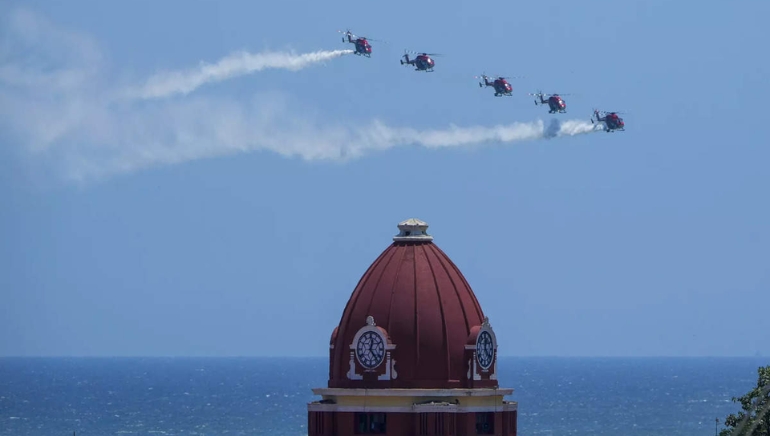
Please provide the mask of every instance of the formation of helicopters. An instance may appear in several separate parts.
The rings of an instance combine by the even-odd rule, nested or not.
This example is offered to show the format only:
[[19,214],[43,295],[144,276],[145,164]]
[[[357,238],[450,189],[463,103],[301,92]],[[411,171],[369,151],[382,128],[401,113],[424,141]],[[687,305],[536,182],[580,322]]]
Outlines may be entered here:
[[[412,65],[415,71],[422,72],[433,72],[436,64],[433,58],[440,55],[436,53],[430,53],[406,51],[400,61],[401,65]],[[619,115],[623,112],[608,112],[595,109],[591,119],[591,123],[603,123],[605,132],[625,131],[625,122]],[[535,97],[535,105],[548,105],[550,114],[565,114],[567,106],[563,97],[570,94],[546,94],[539,92],[527,94]],[[484,81],[479,83],[479,87],[493,87],[495,97],[513,97],[513,87],[508,81],[508,77],[499,76],[490,80],[490,76],[483,74],[475,78],[480,78]],[[371,41],[378,41],[364,36],[354,35],[350,30],[338,32],[343,34],[342,42],[354,44],[354,54],[360,56],[371,57],[372,51]],[[409,53],[417,56],[410,58]]]

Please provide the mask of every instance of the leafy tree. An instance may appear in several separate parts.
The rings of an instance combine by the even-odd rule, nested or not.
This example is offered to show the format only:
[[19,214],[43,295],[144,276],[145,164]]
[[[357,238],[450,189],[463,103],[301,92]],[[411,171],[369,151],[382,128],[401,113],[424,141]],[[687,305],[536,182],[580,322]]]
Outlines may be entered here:
[[725,419],[724,424],[727,428],[721,431],[719,436],[770,436],[770,366],[758,368],[758,377],[757,386],[743,396],[738,398],[732,398],[733,402],[740,402],[742,410],[736,414],[730,414]]

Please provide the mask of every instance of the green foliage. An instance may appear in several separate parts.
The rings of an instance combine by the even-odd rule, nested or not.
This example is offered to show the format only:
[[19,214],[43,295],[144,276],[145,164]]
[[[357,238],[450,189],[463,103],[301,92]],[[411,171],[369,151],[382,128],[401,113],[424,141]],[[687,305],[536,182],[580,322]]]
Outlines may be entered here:
[[740,402],[742,410],[736,414],[731,414],[726,417],[724,423],[727,428],[721,431],[719,436],[770,436],[770,366],[758,368],[758,377],[757,386],[743,396],[738,398],[733,397],[733,402]]

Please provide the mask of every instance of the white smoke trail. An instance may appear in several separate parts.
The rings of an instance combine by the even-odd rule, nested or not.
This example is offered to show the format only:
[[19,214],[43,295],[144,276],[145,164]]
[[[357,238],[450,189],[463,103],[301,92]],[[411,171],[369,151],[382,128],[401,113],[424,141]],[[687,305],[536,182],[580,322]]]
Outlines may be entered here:
[[448,129],[419,130],[411,128],[395,128],[389,127],[379,122],[374,122],[370,127],[360,130],[354,134],[351,143],[359,145],[346,148],[347,153],[353,151],[355,157],[367,150],[376,149],[384,149],[407,145],[416,145],[428,148],[443,148],[467,146],[489,143],[499,143],[503,144],[566,136],[572,136],[599,131],[600,127],[581,120],[561,121],[553,118],[547,129],[542,120],[527,123],[517,122],[505,125],[460,127],[452,124]]
[[170,71],[159,73],[149,78],[144,85],[137,89],[131,89],[125,93],[129,96],[142,99],[162,98],[175,94],[187,94],[205,84],[222,81],[231,78],[248,74],[266,69],[283,69],[295,71],[305,68],[313,64],[324,62],[348,54],[352,54],[355,50],[334,50],[332,51],[318,51],[309,53],[299,54],[288,52],[263,52],[254,54],[246,52],[239,52],[228,55],[212,65],[203,62],[196,68],[184,71]]
[[[416,146],[434,149],[479,146],[491,143],[507,144],[588,133],[598,130],[588,122],[576,120],[561,122],[554,119],[547,128],[543,121],[492,126],[452,126],[440,129],[420,129],[392,126],[377,120],[354,127],[335,125],[322,121],[313,122],[313,116],[295,117],[296,111],[282,105],[274,95],[253,105],[199,98],[192,101],[164,103],[155,107],[139,109],[115,109],[97,99],[85,98],[76,105],[50,102],[16,106],[16,111],[7,118],[25,144],[39,156],[47,156],[66,179],[83,182],[160,166],[251,152],[271,152],[287,157],[307,160],[348,161],[397,147]],[[63,111],[68,117],[51,126],[50,119]]]
[[553,138],[563,136],[572,136],[600,131],[604,130],[601,124],[595,124],[581,120],[568,120],[562,121],[554,118],[544,132],[544,138]]

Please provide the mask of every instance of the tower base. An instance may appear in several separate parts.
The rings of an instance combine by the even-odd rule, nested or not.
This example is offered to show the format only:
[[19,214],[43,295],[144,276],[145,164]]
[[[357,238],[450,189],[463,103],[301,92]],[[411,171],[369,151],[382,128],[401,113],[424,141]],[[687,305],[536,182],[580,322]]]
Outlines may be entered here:
[[322,388],[312,390],[317,395],[322,396],[322,400],[308,404],[308,436],[348,436],[364,434],[374,434],[398,436],[457,436],[484,435],[515,436],[517,432],[517,402],[504,401],[504,396],[513,393],[512,389],[337,389]]

